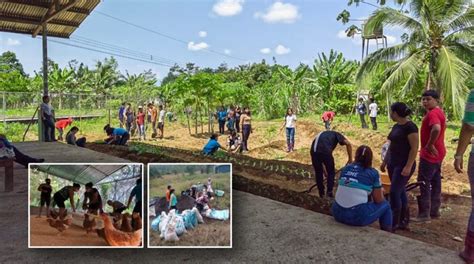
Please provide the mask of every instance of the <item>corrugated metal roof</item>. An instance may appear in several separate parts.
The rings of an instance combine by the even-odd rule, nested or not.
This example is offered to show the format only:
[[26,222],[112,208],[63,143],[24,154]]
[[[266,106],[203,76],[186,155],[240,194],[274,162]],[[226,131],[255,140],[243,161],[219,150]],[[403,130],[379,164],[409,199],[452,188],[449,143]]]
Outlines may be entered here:
[[[0,31],[29,34],[33,35],[46,16],[50,7],[54,6],[57,1],[59,10],[74,1],[74,5],[65,11],[59,13],[51,20],[47,23],[47,30],[48,36],[67,38],[74,32],[100,2],[100,0],[14,0],[4,0],[0,2]],[[38,35],[42,35],[42,28],[39,28]]]
[[39,170],[60,178],[66,179],[73,182],[81,184],[85,184],[89,182],[95,184],[108,177],[112,175],[116,172],[120,170],[127,165],[36,165],[31,168]]

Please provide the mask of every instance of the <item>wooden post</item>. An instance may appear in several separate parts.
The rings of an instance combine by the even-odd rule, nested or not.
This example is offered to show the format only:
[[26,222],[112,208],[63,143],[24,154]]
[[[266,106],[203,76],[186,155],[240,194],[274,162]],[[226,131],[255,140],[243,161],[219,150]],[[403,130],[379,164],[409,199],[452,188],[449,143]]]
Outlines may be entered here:
[[46,24],[45,22],[42,26],[42,43],[43,63],[43,95],[48,95],[48,66],[47,47],[47,29]]
[[6,119],[6,114],[7,116],[6,111],[6,93],[4,90],[3,95],[3,116],[4,128],[5,132],[7,128]]
[[9,192],[13,191],[14,187],[14,183],[13,166],[13,159],[5,159],[7,160],[0,161],[0,163],[5,169],[4,192]]

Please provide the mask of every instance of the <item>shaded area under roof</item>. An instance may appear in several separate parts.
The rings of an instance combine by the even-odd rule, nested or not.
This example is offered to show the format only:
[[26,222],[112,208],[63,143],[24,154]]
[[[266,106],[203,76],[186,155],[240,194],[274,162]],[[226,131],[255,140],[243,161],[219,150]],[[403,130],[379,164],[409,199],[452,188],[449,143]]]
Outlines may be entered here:
[[112,175],[128,165],[33,165],[31,169],[38,169],[38,170],[52,175],[61,178],[77,183],[84,185],[89,182],[95,184],[108,177]]
[[0,31],[27,34],[34,36],[42,34],[42,24],[47,22],[47,35],[50,36],[64,38],[69,38],[72,33],[76,30],[92,11],[100,2],[100,0],[2,0],[0,3]]

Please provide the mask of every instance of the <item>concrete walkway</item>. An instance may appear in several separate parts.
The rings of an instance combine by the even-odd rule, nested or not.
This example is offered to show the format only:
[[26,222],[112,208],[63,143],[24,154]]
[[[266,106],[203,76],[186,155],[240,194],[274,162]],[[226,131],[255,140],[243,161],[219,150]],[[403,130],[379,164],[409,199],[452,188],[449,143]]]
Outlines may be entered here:
[[[188,261],[194,263],[288,262],[309,263],[457,263],[462,263],[456,252],[397,235],[391,234],[372,228],[349,227],[335,222],[332,217],[246,193],[234,191],[233,200],[233,249],[80,249],[28,249],[28,200],[27,171],[16,164],[15,171],[15,192],[7,193],[0,192],[0,238],[2,242],[0,248],[0,263],[128,263],[133,262],[140,263],[179,262]],[[42,155],[49,162],[118,162],[126,160],[87,150],[66,149],[72,147],[55,143],[40,143],[36,147],[30,143],[16,144],[21,150],[36,156]],[[79,151],[76,157],[69,156],[70,151]],[[0,176],[5,173],[1,171]]]

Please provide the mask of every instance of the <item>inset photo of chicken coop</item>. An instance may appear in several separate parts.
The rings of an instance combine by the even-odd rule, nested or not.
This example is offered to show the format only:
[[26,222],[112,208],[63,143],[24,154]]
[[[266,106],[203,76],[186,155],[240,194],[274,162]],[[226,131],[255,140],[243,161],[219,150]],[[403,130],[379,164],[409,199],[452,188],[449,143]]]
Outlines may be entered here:
[[191,247],[200,248],[232,248],[232,183],[231,179],[232,171],[232,164],[149,164],[148,171],[148,200],[149,216],[148,247],[169,248],[187,248]]
[[29,164],[29,248],[95,248],[104,247],[143,248],[143,184],[143,165],[134,163],[124,164]]

